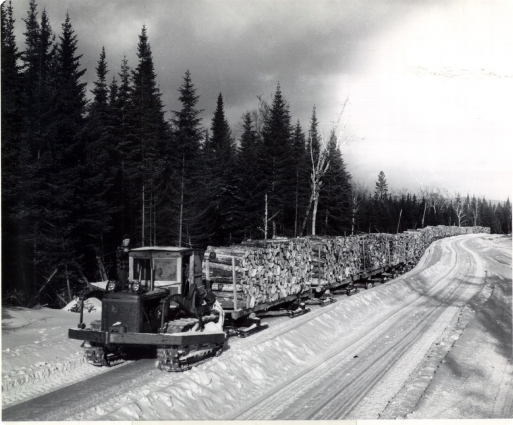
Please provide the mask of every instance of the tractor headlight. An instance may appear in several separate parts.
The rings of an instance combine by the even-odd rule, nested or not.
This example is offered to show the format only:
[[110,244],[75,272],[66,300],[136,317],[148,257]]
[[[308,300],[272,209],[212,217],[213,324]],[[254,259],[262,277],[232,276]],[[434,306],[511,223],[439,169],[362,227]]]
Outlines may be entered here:
[[106,288],[108,292],[109,291],[113,291],[115,289],[116,283],[117,282],[109,281]]
[[131,286],[131,290],[134,292],[138,292],[140,288],[140,283],[138,282],[133,282]]

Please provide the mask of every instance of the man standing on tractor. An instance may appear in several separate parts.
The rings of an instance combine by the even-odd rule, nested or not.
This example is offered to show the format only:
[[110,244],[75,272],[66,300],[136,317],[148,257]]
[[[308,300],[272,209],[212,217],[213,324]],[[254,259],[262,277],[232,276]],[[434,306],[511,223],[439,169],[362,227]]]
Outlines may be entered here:
[[124,235],[122,243],[117,249],[116,253],[117,261],[117,273],[119,285],[121,290],[125,290],[128,286],[129,266],[129,257],[128,253],[130,250],[130,238],[128,235]]

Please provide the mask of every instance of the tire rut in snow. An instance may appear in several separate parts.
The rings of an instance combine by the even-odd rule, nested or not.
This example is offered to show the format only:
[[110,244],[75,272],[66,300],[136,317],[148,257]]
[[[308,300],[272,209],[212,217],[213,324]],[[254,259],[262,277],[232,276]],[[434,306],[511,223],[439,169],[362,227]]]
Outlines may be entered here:
[[153,365],[155,361],[141,360],[110,369],[105,373],[101,374],[50,393],[2,410],[3,420],[14,421],[24,421],[33,420],[42,421],[61,420],[74,412],[81,411],[88,406],[93,406],[107,398],[112,397],[114,393],[119,393],[124,391],[140,381],[137,377],[142,373],[147,372],[148,366]]
[[[487,277],[484,275],[484,283],[480,290],[472,296],[450,323],[437,341],[431,346],[418,370],[412,375],[379,416],[380,419],[389,419],[404,418],[413,411],[422,398],[439,366],[444,362],[446,357],[465,330],[468,325],[474,318],[489,298],[493,292],[492,284],[487,282]],[[477,270],[476,277],[482,277],[483,264],[480,258],[462,244],[463,249],[472,257],[474,261],[472,269],[467,273],[467,278],[475,269]]]
[[[401,340],[390,349],[376,354],[374,361],[359,368],[354,368],[356,361],[348,361],[351,353],[344,351],[351,349],[351,345],[345,348],[339,347],[332,351],[327,360],[323,359],[314,366],[293,377],[276,389],[268,393],[250,406],[238,412],[233,418],[240,418],[269,419],[273,418],[286,419],[313,419],[326,418],[333,419],[342,417],[353,409],[369,389],[387,373],[394,362],[409,350],[416,340],[422,336],[430,326],[430,322],[436,315],[444,310],[444,302],[439,302],[437,307],[431,310],[428,314],[418,318],[420,324],[409,330],[407,334],[403,334]],[[462,265],[460,260],[456,259],[446,274],[425,294],[437,299],[447,299],[446,285],[439,284],[457,273]],[[350,374],[357,377],[348,380],[343,378],[339,381],[332,380],[332,375],[343,373],[346,366]],[[397,321],[408,316],[415,304],[402,309],[402,316],[394,317],[390,327]],[[322,400],[322,407],[316,406],[316,395]],[[331,412],[330,402],[341,407]],[[363,338],[372,341],[375,331]],[[313,392],[313,383],[318,386],[319,392]],[[458,288],[455,284],[455,288],[449,292],[454,295]],[[326,401],[326,394],[336,394]],[[295,401],[287,412],[286,406],[291,405],[290,401]],[[329,384],[321,387],[323,379]],[[297,398],[300,394],[305,394],[303,399]],[[339,395],[346,390],[346,397]],[[457,253],[453,250],[455,257],[459,257]],[[385,361],[386,354],[391,357]],[[360,351],[366,347],[360,345]],[[447,326],[442,323],[442,330]],[[388,319],[398,313],[394,312]],[[360,357],[357,362],[363,363]],[[357,340],[354,345],[358,344]]]

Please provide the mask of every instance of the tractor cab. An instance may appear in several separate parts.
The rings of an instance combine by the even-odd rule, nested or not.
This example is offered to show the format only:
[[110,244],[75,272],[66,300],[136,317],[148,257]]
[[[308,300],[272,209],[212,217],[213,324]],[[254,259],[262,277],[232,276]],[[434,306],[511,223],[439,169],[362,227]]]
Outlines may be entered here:
[[170,295],[178,294],[187,295],[192,285],[201,286],[202,282],[202,255],[201,251],[197,251],[190,248],[168,247],[144,247],[131,250],[129,253],[129,276],[130,290],[134,292],[151,292],[163,289]]
[[127,288],[120,291],[113,281],[112,286],[107,286],[107,290],[102,299],[102,324],[101,329],[107,331],[113,326],[122,326],[132,332],[157,332],[170,317],[169,316],[178,311],[178,306],[172,302],[173,295],[186,297],[191,294],[190,309],[194,310],[196,299],[194,288],[202,287],[201,252],[190,248],[170,247],[160,247],[155,246],[132,249],[129,253],[129,283]]

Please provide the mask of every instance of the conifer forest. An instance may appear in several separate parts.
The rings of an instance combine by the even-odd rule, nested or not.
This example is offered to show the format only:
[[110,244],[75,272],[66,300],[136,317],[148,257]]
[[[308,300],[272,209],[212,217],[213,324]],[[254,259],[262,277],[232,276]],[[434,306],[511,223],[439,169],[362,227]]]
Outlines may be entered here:
[[[313,98],[310,122],[302,123],[291,116],[289,103],[278,82],[270,103],[255,95],[254,109],[241,112],[237,138],[226,118],[223,94],[219,94],[210,122],[201,118],[200,95],[194,85],[194,69],[185,70],[180,87],[160,87],[150,46],[151,28],[142,27],[136,46],[137,64],[124,59],[117,74],[109,70],[108,53],[99,45],[94,87],[87,93],[79,41],[74,31],[72,17],[67,14],[58,32],[44,9],[32,0],[24,20],[14,22],[12,2],[1,4],[1,53],[2,303],[22,306],[47,305],[53,307],[62,306],[87,288],[88,283],[115,277],[116,249],[125,233],[130,235],[132,246],[166,245],[199,247],[230,245],[248,239],[370,233],[394,233],[435,225],[490,227],[492,233],[511,233],[511,201],[494,202],[470,193],[451,193],[443,188],[420,189],[416,194],[387,183],[386,170],[376,170],[376,187],[365,187],[350,176],[335,127],[327,137],[322,136]],[[167,112],[161,97],[164,90],[175,92],[182,108]],[[24,27],[24,40],[15,40],[14,25]]]

